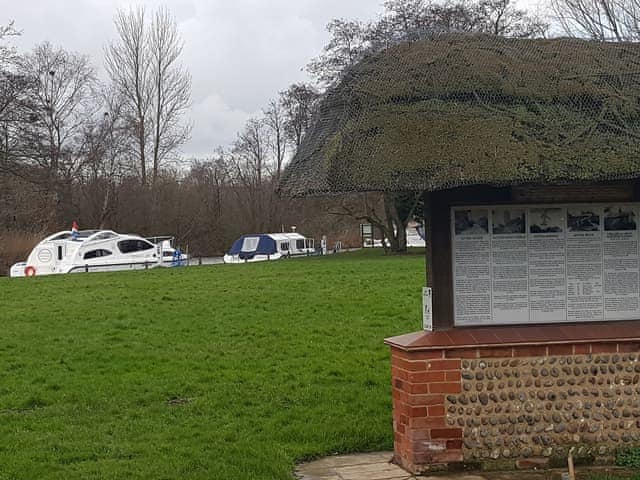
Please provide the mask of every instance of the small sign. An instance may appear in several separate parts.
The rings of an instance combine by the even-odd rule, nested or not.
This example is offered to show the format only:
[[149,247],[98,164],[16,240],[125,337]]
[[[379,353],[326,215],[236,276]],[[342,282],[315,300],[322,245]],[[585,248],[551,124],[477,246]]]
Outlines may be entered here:
[[433,326],[432,303],[432,288],[424,287],[423,290],[423,327],[425,331],[433,331]]

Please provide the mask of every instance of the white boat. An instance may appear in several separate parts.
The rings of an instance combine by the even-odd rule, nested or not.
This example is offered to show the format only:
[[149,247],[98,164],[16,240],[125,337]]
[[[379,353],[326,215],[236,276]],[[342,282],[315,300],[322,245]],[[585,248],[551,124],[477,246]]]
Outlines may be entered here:
[[79,231],[62,231],[45,238],[32,250],[26,262],[21,262],[13,265],[10,270],[10,277],[18,277],[73,273],[127,270],[177,266],[182,264],[188,259],[181,251],[172,247],[170,237],[165,237],[156,243],[135,234],[121,234],[108,230],[87,230]]
[[425,248],[426,245],[424,233],[424,226],[416,222],[410,222],[406,229],[407,247],[414,247]]
[[264,261],[299,256],[305,256],[315,254],[316,252],[313,239],[307,238],[298,233],[275,233],[271,234],[263,234],[245,235],[235,241],[228,253],[224,257],[224,263],[242,263]]

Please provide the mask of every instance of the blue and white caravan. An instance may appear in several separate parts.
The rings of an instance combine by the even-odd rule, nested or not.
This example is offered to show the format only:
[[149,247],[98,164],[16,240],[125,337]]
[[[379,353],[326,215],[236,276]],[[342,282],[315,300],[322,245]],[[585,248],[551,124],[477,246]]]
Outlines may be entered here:
[[297,233],[276,233],[272,234],[263,234],[245,235],[235,241],[228,253],[224,257],[224,263],[240,263],[276,260],[289,257],[310,255],[315,253],[314,240]]
[[188,256],[171,246],[172,237],[157,237],[157,239],[148,239],[132,234],[121,234],[108,230],[78,230],[75,221],[72,230],[59,232],[44,239],[32,250],[27,260],[13,265],[10,270],[10,277],[22,277],[70,273],[113,271],[179,266],[185,264]]

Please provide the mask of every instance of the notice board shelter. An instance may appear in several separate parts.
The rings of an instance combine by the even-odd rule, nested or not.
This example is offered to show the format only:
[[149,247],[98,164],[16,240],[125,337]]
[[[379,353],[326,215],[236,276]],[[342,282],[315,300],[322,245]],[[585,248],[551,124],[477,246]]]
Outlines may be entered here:
[[640,45],[596,43],[576,40],[517,40],[478,35],[442,35],[372,53],[347,72],[341,83],[329,92],[294,161],[285,172],[281,188],[288,195],[305,195],[358,191],[424,191],[427,248],[426,284],[432,288],[432,331],[421,331],[385,340],[391,348],[395,460],[411,472],[465,466],[541,467],[563,461],[570,450],[585,462],[610,462],[618,448],[640,444],[640,61]]

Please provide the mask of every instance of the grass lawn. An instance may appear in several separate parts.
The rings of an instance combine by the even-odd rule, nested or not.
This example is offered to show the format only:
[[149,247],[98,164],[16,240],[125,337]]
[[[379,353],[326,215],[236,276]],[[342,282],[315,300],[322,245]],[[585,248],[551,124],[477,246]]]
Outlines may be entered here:
[[636,475],[634,475],[630,477],[629,476],[623,477],[613,476],[605,475],[607,476],[597,475],[589,476],[587,480],[640,480],[640,474]]
[[192,478],[223,479],[291,479],[294,461],[331,453],[392,448],[389,350],[383,343],[384,337],[420,330],[424,261],[422,256],[386,257],[371,251],[336,256],[254,264],[137,272],[39,277],[31,279],[0,279],[0,479],[162,479]]

